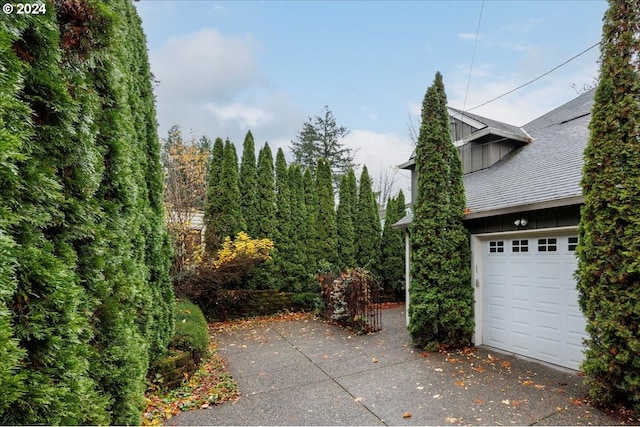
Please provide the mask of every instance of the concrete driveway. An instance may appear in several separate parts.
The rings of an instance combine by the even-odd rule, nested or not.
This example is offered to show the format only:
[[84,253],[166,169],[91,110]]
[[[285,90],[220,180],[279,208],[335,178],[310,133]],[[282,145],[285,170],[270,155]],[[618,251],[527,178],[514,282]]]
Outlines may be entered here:
[[267,324],[251,329],[240,329],[221,332],[214,337],[242,393],[238,401],[215,406],[208,409],[184,412],[167,421],[167,425],[616,425],[622,422],[592,407],[583,400],[588,391],[577,372],[559,369],[485,349],[425,354],[413,347],[406,329],[404,307],[383,310],[382,319],[383,332],[360,336],[318,320],[300,320]]

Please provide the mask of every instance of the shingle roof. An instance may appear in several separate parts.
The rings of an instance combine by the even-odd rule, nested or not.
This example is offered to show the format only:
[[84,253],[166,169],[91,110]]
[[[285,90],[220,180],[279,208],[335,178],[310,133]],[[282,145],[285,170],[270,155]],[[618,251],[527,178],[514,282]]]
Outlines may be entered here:
[[467,204],[472,214],[581,196],[580,180],[583,161],[583,154],[589,134],[588,127],[593,100],[594,89],[530,122],[523,127],[533,139],[532,143],[514,151],[491,167],[464,176]]
[[[580,184],[583,161],[583,154],[589,135],[588,125],[590,121],[595,88],[569,102],[530,122],[522,127],[533,138],[533,142],[514,151],[490,167],[464,176],[464,182],[467,204],[471,217],[490,216],[497,210],[522,207],[524,209],[533,205],[554,201],[558,205],[574,203],[582,194]],[[406,227],[411,223],[412,217],[408,215],[394,225],[398,228]],[[487,123],[488,119],[474,115],[473,119]]]
[[506,123],[491,119],[471,113],[460,110],[452,107],[448,107],[449,109],[454,111],[460,115],[453,116],[456,118],[463,116],[465,116],[484,124],[488,127],[495,129],[500,130],[524,137],[528,136],[522,129],[521,127],[516,126]]

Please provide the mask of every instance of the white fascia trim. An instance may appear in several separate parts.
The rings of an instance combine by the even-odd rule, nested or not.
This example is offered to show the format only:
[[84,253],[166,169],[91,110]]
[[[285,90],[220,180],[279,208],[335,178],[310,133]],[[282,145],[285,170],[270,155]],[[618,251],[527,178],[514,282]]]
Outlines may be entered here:
[[575,205],[584,203],[584,197],[580,195],[566,198],[557,199],[523,205],[519,205],[492,210],[488,210],[476,212],[471,212],[463,216],[465,220],[498,216],[508,214],[531,211],[559,207]]
[[527,136],[517,134],[499,129],[490,127],[486,127],[471,134],[460,140],[454,142],[454,145],[457,147],[470,143],[477,139],[490,134],[505,138],[511,139],[517,141],[524,142],[526,145],[533,141],[533,139]]
[[459,112],[455,111],[449,107],[447,107],[448,113],[451,118],[458,120],[477,129],[481,129],[487,126],[486,124],[478,121],[470,117]]

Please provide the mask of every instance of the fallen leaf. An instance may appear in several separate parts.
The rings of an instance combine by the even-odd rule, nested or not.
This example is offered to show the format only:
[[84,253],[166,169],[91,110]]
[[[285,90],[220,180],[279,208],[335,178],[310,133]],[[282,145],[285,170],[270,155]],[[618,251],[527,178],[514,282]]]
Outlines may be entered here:
[[485,372],[485,369],[481,367],[476,367],[472,368],[472,369],[479,373],[481,373]]
[[422,390],[425,388],[423,386],[419,386],[415,388],[417,388],[417,390]]
[[502,363],[501,361],[501,366],[505,368],[509,368],[511,366],[511,362],[507,361],[503,361]]
[[411,418],[412,416],[412,414],[408,412],[405,412],[402,416],[402,418],[406,419],[407,418]]
[[360,397],[356,397],[354,400],[357,402],[361,402],[362,400],[362,398]]
[[545,386],[540,384],[536,384],[533,386],[537,389],[544,389],[545,387]]
[[456,418],[450,417],[446,417],[445,420],[446,422],[451,423],[457,423],[458,420]]
[[510,400],[506,399],[501,401],[503,402],[501,403],[508,405],[510,404]]
[[437,372],[441,372],[444,370],[441,368],[435,368],[434,370]]
[[580,406],[582,405],[582,401],[581,399],[573,398],[569,398],[569,401],[572,406]]
[[529,380],[527,380],[522,383],[522,384],[526,386],[534,384],[533,383],[533,381]]
[[461,380],[455,382],[456,386],[463,387],[464,387],[465,384],[464,381],[459,381]]
[[378,363],[378,360],[374,357],[372,357],[372,363]]
[[439,394],[437,394],[432,396],[434,397],[432,398],[437,399],[441,397],[441,395]]
[[482,399],[480,399],[476,398],[475,400],[474,398],[474,403],[477,404],[483,404],[486,402]]
[[520,406],[520,401],[516,400],[512,400],[514,401],[511,401],[511,405],[515,407],[516,406]]

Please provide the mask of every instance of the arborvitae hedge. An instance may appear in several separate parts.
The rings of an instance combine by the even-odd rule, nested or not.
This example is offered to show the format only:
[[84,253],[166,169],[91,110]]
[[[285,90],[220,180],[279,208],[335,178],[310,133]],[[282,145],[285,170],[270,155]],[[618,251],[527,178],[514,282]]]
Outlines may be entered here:
[[318,267],[317,232],[317,225],[318,215],[316,207],[318,202],[314,180],[311,170],[306,168],[303,175],[303,186],[304,196],[306,229],[303,237],[305,241],[307,262],[307,270],[309,274],[315,275]]
[[[250,237],[275,239],[276,231],[276,198],[275,189],[273,156],[269,144],[265,143],[258,156],[257,205],[258,216],[260,220],[257,224],[256,236]],[[272,261],[267,261],[250,274],[248,281],[250,287],[256,289],[273,289],[277,287],[274,275],[274,267]]]
[[467,235],[462,223],[464,208],[464,196],[460,160],[451,142],[445,92],[441,74],[437,73],[433,84],[426,92],[422,107],[422,121],[416,153],[416,165],[418,176],[418,195],[414,207],[413,222],[411,228],[411,278],[409,315],[410,315],[409,331],[416,345],[433,347],[438,344],[459,345],[469,343],[473,329],[473,291],[470,281],[470,261]]
[[[337,226],[339,265],[342,270],[356,267],[355,252],[355,230],[353,220],[353,207],[356,203],[356,199],[352,199],[352,193],[350,190],[349,175],[345,174],[340,178],[339,195],[339,202],[337,210]],[[353,175],[353,169],[349,170]]]
[[323,260],[337,266],[338,261],[337,244],[337,230],[331,167],[327,160],[321,158],[318,161],[316,172],[317,215],[316,220],[316,259]]
[[248,131],[245,137],[243,145],[243,150],[240,168],[240,182],[241,206],[242,214],[245,219],[247,232],[250,236],[255,237],[260,219],[257,209],[257,165],[256,160],[254,139],[251,131]]
[[622,403],[640,413],[640,150],[640,71],[637,66],[640,53],[640,7],[637,1],[610,0],[604,21],[601,49],[600,73],[590,125],[590,135],[585,152],[582,184],[585,201],[582,208],[579,228],[578,273],[579,304],[587,320],[587,342],[586,358],[581,367],[587,375],[591,397],[601,404]]
[[303,292],[317,289],[315,281],[308,270],[306,238],[307,231],[305,198],[302,172],[299,165],[291,164],[288,171],[291,196],[290,201],[291,209],[292,229],[294,233],[292,242],[293,248],[290,261],[296,266],[295,270],[291,272],[295,292]]
[[401,297],[401,290],[404,284],[404,244],[401,230],[395,230],[391,226],[402,218],[399,207],[401,203],[404,210],[404,197],[401,192],[397,199],[389,198],[386,207],[386,213],[381,242],[380,257],[379,264],[381,284],[386,293]]
[[[151,84],[144,38],[135,9],[128,0],[105,3],[70,2],[47,3],[47,13],[27,20],[5,14],[0,22],[0,44],[3,75],[0,79],[0,159],[6,168],[0,168],[0,330],[0,418],[4,424],[139,424],[149,358],[163,351],[172,332],[173,297],[168,280],[168,243],[163,226],[162,187]],[[6,324],[8,308],[12,322]]]
[[356,260],[359,266],[377,274],[377,262],[379,258],[380,244],[381,235],[380,232],[380,223],[377,205],[372,189],[372,182],[369,176],[367,167],[365,165],[360,177],[357,207],[357,217],[355,225],[356,243]]
[[241,197],[239,185],[239,177],[237,157],[234,144],[227,140],[224,145],[223,158],[219,176],[215,187],[207,191],[208,199],[204,219],[206,226],[206,237],[207,251],[213,254],[218,250],[224,238],[228,236],[233,238],[239,231],[245,231],[246,227],[241,208]]

